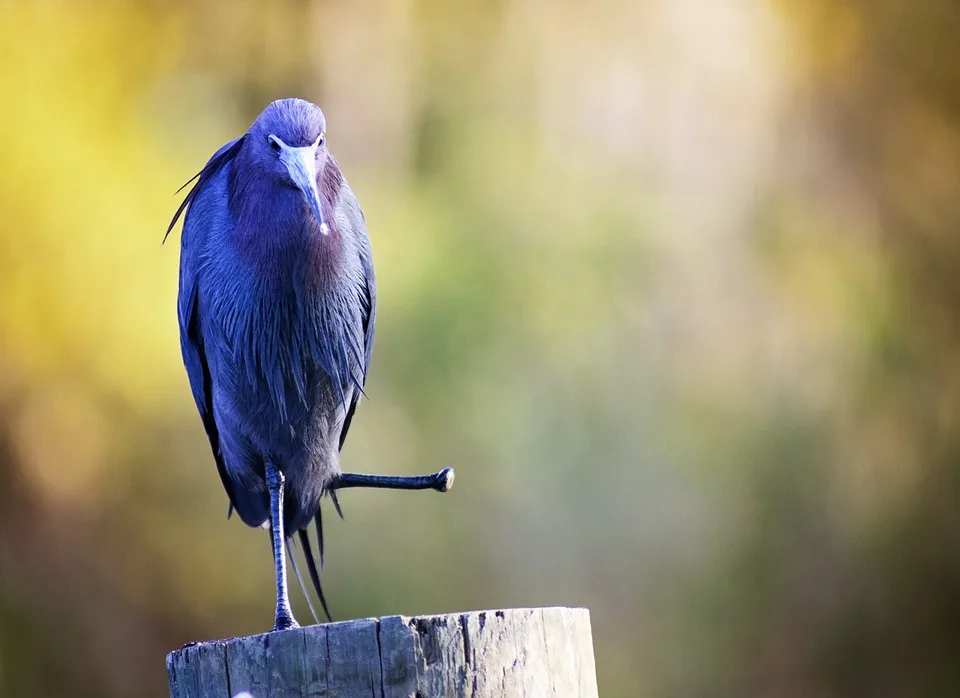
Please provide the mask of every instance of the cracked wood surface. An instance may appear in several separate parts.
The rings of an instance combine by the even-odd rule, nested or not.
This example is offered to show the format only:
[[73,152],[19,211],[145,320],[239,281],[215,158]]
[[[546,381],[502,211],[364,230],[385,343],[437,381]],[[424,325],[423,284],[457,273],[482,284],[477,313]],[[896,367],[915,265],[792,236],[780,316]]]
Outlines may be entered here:
[[457,614],[414,617],[393,616],[325,624],[240,638],[195,644],[170,653],[166,659],[171,698],[231,698],[245,692],[254,698],[356,697],[393,698],[473,698],[527,696],[597,697],[597,690],[589,613],[588,609],[536,608],[482,611]]

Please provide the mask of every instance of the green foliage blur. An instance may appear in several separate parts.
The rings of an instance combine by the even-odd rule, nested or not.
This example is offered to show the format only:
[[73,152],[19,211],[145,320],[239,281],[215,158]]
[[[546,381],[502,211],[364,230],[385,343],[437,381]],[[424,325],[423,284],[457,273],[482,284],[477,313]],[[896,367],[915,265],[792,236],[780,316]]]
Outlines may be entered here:
[[[0,6],[0,696],[165,696],[164,654],[187,641],[263,632],[271,624],[274,600],[268,536],[225,518],[227,504],[181,367],[175,315],[179,230],[160,246],[180,185],[275,98],[301,95],[325,108],[330,143],[364,208],[374,246],[380,303],[372,375],[342,460],[349,470],[412,474],[455,465],[458,483],[451,494],[344,492],[345,523],[327,515],[326,592],[337,619],[522,606],[589,606],[602,696],[960,696],[960,59],[960,6],[952,0],[677,0],[389,2],[25,1]],[[298,618],[310,618],[295,589]]]

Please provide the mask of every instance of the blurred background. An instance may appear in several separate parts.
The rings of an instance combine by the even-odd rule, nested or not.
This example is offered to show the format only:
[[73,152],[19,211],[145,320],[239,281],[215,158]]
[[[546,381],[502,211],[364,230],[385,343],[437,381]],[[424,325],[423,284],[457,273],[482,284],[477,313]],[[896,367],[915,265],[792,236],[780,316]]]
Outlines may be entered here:
[[[227,505],[181,364],[175,315],[179,230],[159,244],[180,197],[173,193],[221,144],[243,132],[269,100],[294,94],[320,103],[329,118],[328,141],[365,209],[380,283],[378,331],[372,373],[342,461],[349,470],[412,474],[455,465],[458,485],[449,495],[344,492],[345,523],[327,515],[326,590],[336,619],[536,605],[589,606],[602,696],[960,696],[960,9],[955,0],[567,0],[278,2],[47,1],[4,3],[0,12],[0,680],[0,696],[166,696],[165,653],[188,641],[262,632],[272,623],[274,599],[268,537],[225,517]],[[293,590],[299,619],[310,618],[299,591]]]

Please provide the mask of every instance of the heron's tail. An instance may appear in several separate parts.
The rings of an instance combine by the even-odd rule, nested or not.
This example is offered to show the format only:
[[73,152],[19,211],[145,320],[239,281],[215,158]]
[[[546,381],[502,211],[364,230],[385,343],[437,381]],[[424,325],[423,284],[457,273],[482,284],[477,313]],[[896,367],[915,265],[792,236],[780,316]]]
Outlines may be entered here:
[[[298,533],[304,551],[304,555],[312,582],[318,598],[328,621],[332,621],[325,597],[323,593],[318,570],[313,554],[311,545],[308,533],[306,529],[301,529]],[[321,566],[323,558],[323,547],[322,528],[320,524],[320,516],[319,511],[316,518],[318,533],[318,541],[320,552]],[[307,594],[305,588],[303,593]],[[300,586],[303,588],[302,581]]]
[[[322,588],[318,568],[313,551],[307,528],[302,528],[297,531],[303,549],[303,553],[311,581],[322,608],[328,620],[332,622],[332,618]],[[287,553],[301,589],[306,599],[315,622],[319,623],[319,619],[316,613],[296,562],[291,537],[286,540]],[[319,567],[323,567],[324,551],[324,542],[322,520],[319,506],[314,518],[319,549]],[[337,512],[341,516],[339,504],[336,500],[334,492],[331,492]]]
[[310,611],[315,623],[319,623],[319,620],[309,595],[307,591],[295,557],[291,538],[287,538],[285,542],[287,554],[301,590],[307,602]]

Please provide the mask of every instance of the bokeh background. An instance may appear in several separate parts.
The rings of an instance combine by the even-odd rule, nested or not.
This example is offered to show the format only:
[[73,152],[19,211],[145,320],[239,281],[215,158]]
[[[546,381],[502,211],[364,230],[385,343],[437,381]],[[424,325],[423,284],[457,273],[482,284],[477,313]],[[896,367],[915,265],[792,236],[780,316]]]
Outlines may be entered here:
[[[181,364],[175,316],[179,231],[159,245],[182,183],[224,142],[240,134],[271,99],[298,94],[322,105],[329,119],[329,141],[367,214],[379,279],[378,336],[370,380],[342,460],[352,470],[410,474],[455,465],[458,484],[451,494],[344,492],[345,523],[327,515],[326,591],[338,619],[536,605],[589,606],[603,696],[956,696],[960,689],[960,7],[954,0],[567,0],[279,2],[45,1],[3,3],[0,12],[0,635],[0,696],[165,696],[164,654],[185,642],[259,632],[270,626],[274,602],[268,536],[225,518],[227,506]],[[310,618],[298,591],[293,592],[299,618]]]

